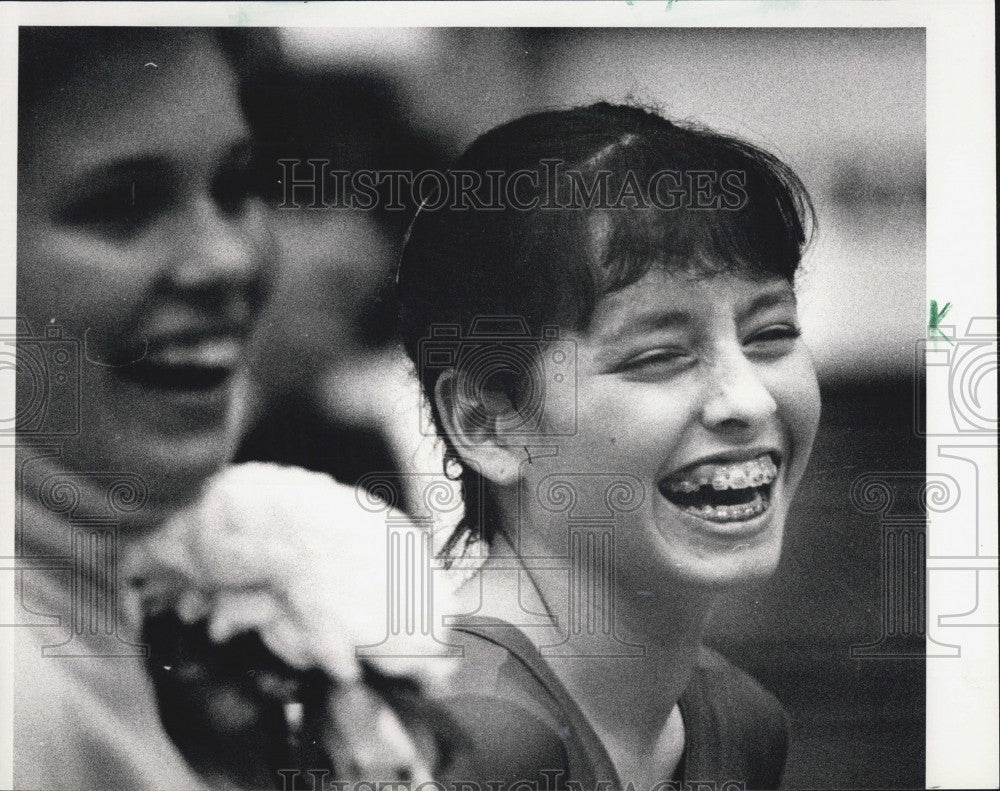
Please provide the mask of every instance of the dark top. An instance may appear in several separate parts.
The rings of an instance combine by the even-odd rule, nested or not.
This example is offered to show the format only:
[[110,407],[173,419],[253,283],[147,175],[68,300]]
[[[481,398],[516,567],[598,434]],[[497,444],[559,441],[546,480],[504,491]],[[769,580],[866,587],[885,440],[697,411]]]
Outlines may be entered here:
[[378,476],[366,478],[365,488],[378,497],[390,500],[405,511],[408,504],[400,481],[399,466],[383,434],[370,428],[345,425],[337,422],[300,394],[288,394],[278,403],[264,413],[243,437],[234,458],[233,463],[253,461],[271,462],[301,467],[312,471],[326,473],[339,482],[353,486],[359,484],[366,475],[375,472]]
[[243,437],[234,459],[236,463],[247,461],[266,461],[302,467],[309,470],[327,473],[342,483],[355,484],[366,472],[395,470],[397,466],[383,437],[373,430],[339,424],[323,413],[311,402],[300,394],[288,394],[278,403],[264,413]]
[[[464,657],[449,708],[472,746],[449,770],[446,779],[453,784],[499,782],[491,791],[503,791],[524,780],[543,791],[567,788],[567,780],[588,789],[603,783],[605,789],[628,788],[628,777],[622,784],[601,741],[534,645],[518,628],[491,617],[465,620],[454,632],[464,648]],[[661,791],[700,781],[717,788],[778,789],[787,751],[787,716],[775,698],[750,677],[713,650],[702,648],[690,683],[678,702],[685,727],[685,747],[674,778],[664,777]]]

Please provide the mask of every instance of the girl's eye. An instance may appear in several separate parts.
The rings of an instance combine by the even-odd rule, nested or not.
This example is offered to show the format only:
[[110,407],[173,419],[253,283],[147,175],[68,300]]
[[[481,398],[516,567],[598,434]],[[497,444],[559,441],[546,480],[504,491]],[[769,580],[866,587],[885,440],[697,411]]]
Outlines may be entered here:
[[768,327],[753,334],[745,341],[745,345],[756,351],[770,355],[780,355],[789,352],[802,332],[796,324],[782,324]]
[[693,359],[693,355],[687,350],[676,348],[659,348],[649,350],[636,355],[628,359],[618,367],[617,372],[625,374],[631,378],[657,378],[685,368]]
[[220,171],[212,185],[212,193],[222,210],[229,214],[239,214],[250,199],[263,196],[265,191],[265,180],[263,170],[255,158],[249,157],[225,167]]
[[156,180],[151,181],[133,180],[109,185],[83,196],[70,204],[60,212],[60,219],[68,224],[86,227],[102,234],[114,237],[127,237],[144,229],[153,219],[172,205],[174,197],[167,187]]

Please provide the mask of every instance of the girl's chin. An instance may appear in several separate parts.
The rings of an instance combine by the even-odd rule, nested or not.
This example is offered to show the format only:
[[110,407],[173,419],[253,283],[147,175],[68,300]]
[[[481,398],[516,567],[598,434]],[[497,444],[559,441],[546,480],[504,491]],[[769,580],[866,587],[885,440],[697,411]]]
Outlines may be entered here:
[[724,589],[755,584],[766,580],[773,576],[778,567],[780,556],[780,546],[775,547],[764,545],[726,555],[705,555],[695,558],[684,568],[677,571],[696,584],[716,589]]
[[762,558],[744,559],[740,561],[720,562],[713,563],[701,558],[688,563],[673,563],[667,572],[661,574],[661,587],[676,594],[680,590],[688,590],[693,596],[704,597],[761,583],[772,577],[777,569],[777,563]]
[[762,582],[774,575],[778,568],[781,554],[781,532],[772,528],[741,540],[729,539],[721,541],[708,537],[686,535],[677,540],[659,541],[660,579],[667,578],[672,581],[667,585],[681,585],[699,589],[719,590]]
[[[156,449],[149,470],[150,501],[181,508],[196,500],[207,481],[229,463],[232,455],[232,448],[229,442],[217,441],[196,448],[178,447],[176,442],[166,443],[164,447]],[[179,451],[170,456],[170,450]]]

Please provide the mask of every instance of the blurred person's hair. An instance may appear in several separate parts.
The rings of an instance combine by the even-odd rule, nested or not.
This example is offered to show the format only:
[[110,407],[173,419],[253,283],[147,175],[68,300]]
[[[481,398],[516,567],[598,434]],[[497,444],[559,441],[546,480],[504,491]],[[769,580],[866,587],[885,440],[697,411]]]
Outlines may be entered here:
[[57,95],[71,79],[98,82],[105,75],[107,54],[114,51],[141,51],[144,44],[165,43],[178,52],[200,37],[205,37],[221,51],[239,80],[244,113],[247,112],[248,99],[258,91],[258,79],[273,70],[280,58],[280,38],[274,30],[263,28],[169,28],[147,27],[69,27],[27,26],[19,28],[18,73],[18,110],[19,162],[29,149],[31,124],[36,120],[39,102],[45,97]]
[[[258,143],[264,174],[265,193],[279,211],[297,211],[291,208],[280,208],[287,198],[285,176],[289,172],[296,178],[309,178],[311,159],[329,163],[329,169],[355,174],[361,171],[403,171],[411,173],[443,168],[449,158],[445,148],[433,135],[411,124],[400,95],[390,78],[377,71],[350,71],[304,72],[285,64],[266,73],[256,84],[256,90],[244,105]],[[315,209],[304,206],[299,210],[313,213],[319,219],[330,212],[361,211],[375,223],[391,246],[393,267],[406,230],[418,208],[407,188],[392,195],[389,180],[377,186],[378,198],[371,209],[349,209],[336,206]],[[378,294],[365,311],[363,331],[366,342],[374,348],[396,340],[397,303],[393,292],[390,269]],[[353,197],[349,191],[337,197],[338,202],[348,202]],[[351,179],[343,179],[343,186],[349,190]],[[280,164],[292,159],[294,166]]]
[[[268,175],[272,199],[280,204],[285,197],[281,180],[286,172],[278,160],[294,160],[306,168],[308,160],[326,160],[332,169],[354,174],[361,170],[418,172],[445,166],[448,156],[446,150],[432,135],[416,128],[409,120],[401,97],[391,79],[378,71],[322,72],[303,72],[286,65],[267,74],[245,109],[258,138]],[[407,193],[397,196],[405,208],[388,208],[389,198],[386,184],[379,186],[380,198],[370,211],[371,217],[386,230],[390,237],[401,237],[417,208]]]

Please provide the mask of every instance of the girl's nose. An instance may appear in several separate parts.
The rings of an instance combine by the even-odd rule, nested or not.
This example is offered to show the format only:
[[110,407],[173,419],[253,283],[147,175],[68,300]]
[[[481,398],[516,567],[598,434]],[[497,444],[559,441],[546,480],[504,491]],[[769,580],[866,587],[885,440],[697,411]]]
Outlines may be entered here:
[[741,434],[752,436],[767,424],[777,411],[777,404],[753,363],[740,351],[717,361],[714,366],[708,393],[702,409],[702,421],[711,431]]
[[187,214],[189,232],[186,239],[180,242],[178,264],[174,270],[174,283],[181,289],[194,291],[218,289],[248,291],[262,290],[269,278],[275,246],[266,225],[264,206],[250,205],[240,213],[227,213],[209,194],[194,200]]

